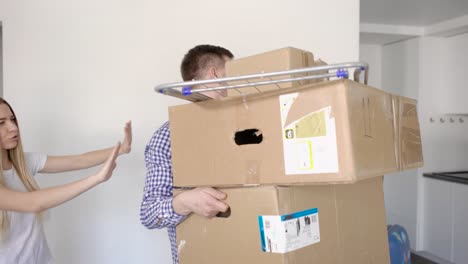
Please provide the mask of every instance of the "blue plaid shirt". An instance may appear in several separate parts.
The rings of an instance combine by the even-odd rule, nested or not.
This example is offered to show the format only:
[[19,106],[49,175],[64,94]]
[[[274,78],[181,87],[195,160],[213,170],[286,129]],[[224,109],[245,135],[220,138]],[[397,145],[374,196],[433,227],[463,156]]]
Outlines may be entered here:
[[176,237],[176,226],[185,219],[185,216],[178,215],[174,210],[172,205],[173,197],[173,182],[171,154],[169,122],[166,122],[155,132],[145,149],[145,160],[147,172],[143,198],[140,211],[140,220],[143,225],[150,229],[159,228],[167,228],[169,237],[171,244],[172,258],[174,264],[178,264],[178,257]]

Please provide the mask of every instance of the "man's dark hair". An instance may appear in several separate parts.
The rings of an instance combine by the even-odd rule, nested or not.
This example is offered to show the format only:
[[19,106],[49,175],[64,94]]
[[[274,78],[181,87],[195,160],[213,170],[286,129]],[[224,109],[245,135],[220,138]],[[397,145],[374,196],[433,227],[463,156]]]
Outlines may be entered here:
[[204,44],[206,45],[199,45],[189,50],[183,59],[180,68],[182,77],[184,81],[187,81],[199,79],[203,76],[203,71],[212,66],[219,66],[224,64],[224,56],[231,59],[235,56],[228,50],[224,48],[219,46],[210,45]]

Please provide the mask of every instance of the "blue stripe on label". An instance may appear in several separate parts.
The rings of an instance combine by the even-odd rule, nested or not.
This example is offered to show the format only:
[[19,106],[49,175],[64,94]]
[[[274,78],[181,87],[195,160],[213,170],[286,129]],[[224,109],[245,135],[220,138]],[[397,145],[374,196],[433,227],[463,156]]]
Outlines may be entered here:
[[264,252],[266,252],[266,245],[264,237],[264,233],[263,218],[262,216],[258,216],[259,227],[260,235],[261,245],[263,253]]
[[289,220],[294,219],[308,215],[309,215],[313,214],[318,213],[318,208],[313,208],[298,212],[297,212],[290,214],[286,214],[281,216],[281,221],[285,221]]

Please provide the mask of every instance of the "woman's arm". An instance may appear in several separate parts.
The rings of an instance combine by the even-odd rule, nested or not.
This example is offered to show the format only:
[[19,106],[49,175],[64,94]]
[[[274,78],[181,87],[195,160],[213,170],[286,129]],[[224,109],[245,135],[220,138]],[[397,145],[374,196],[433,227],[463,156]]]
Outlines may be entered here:
[[[60,156],[48,156],[44,167],[38,172],[43,173],[56,173],[84,169],[92,167],[103,163],[109,155],[113,148],[108,148],[89,152],[78,155]],[[126,123],[124,131],[125,131],[125,137],[123,141],[118,155],[125,154],[129,153],[131,151],[132,135],[132,130],[131,123],[130,121]]]
[[0,187],[0,210],[30,212],[39,212],[59,205],[76,197],[86,191],[99,184],[108,180],[111,176],[116,165],[115,161],[118,155],[120,148],[120,142],[113,148],[111,148],[111,152],[101,170],[95,174],[71,183],[55,187],[40,190],[31,192],[22,192],[10,190],[4,187]]

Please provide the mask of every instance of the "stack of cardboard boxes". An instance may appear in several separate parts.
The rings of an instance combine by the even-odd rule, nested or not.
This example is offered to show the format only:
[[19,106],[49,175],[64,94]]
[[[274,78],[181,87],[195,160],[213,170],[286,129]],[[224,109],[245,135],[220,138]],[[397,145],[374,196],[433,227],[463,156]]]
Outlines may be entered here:
[[[174,185],[180,187],[213,186],[228,194],[226,201],[230,206],[230,214],[212,219],[191,215],[177,227],[180,264],[211,263],[301,264],[310,263],[338,264],[359,263],[389,263],[389,259],[382,180],[384,174],[422,166],[422,149],[415,100],[390,94],[366,85],[344,79],[332,81],[309,81],[285,83],[238,92],[227,98],[171,107],[169,111],[170,119]],[[226,66],[227,76],[285,70],[316,65],[312,53],[292,48],[286,48],[228,62]]]

